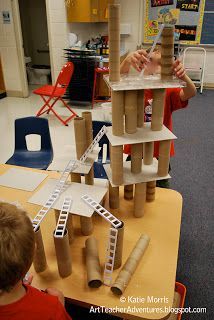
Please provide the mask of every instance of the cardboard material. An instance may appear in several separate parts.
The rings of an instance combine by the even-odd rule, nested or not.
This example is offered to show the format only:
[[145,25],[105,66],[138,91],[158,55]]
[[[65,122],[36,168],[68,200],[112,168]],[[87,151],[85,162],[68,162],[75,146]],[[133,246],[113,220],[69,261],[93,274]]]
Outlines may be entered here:
[[112,90],[111,94],[112,104],[112,131],[114,135],[118,136],[122,136],[124,133],[124,115],[125,111],[124,106],[124,93],[123,91],[119,92],[113,92]]
[[156,186],[156,181],[149,181],[151,182],[147,182],[146,198],[146,201],[151,202],[155,200]]
[[146,183],[139,183],[135,185],[134,202],[134,216],[137,218],[142,217],[144,214],[144,207],[146,199]]
[[115,253],[115,257],[114,264],[113,268],[114,270],[120,268],[122,264],[123,247],[124,231],[124,224],[122,221],[122,225],[116,229],[118,230],[117,241]]
[[135,246],[118,275],[111,289],[112,292],[117,295],[122,295],[128,285],[131,278],[134,273],[148,246],[150,239],[147,235],[142,235],[138,241]]
[[119,146],[127,144],[133,144],[149,142],[156,141],[170,140],[177,139],[175,135],[167,128],[163,126],[162,130],[157,132],[151,130],[151,123],[145,123],[144,127],[142,128],[138,128],[136,133],[132,134],[128,134],[126,133],[122,136],[114,136],[112,133],[112,127],[107,127],[107,136],[112,146]]
[[42,272],[47,268],[47,264],[45,252],[44,248],[42,235],[40,227],[39,227],[35,233],[35,244],[36,244],[34,256],[33,262],[34,268],[37,273]]
[[139,144],[132,144],[131,147],[131,172],[134,173],[139,173],[141,172],[142,164],[143,146],[143,144],[141,143]]
[[151,130],[155,131],[159,131],[162,130],[163,126],[164,104],[165,106],[165,89],[155,89],[157,90],[153,90],[153,98],[152,117],[151,126]]
[[123,184],[123,146],[112,146],[111,149],[111,163],[112,175],[112,179],[114,184],[119,185]]
[[126,133],[131,134],[136,133],[137,129],[137,105],[138,91],[125,91],[125,129]]
[[67,277],[72,273],[71,251],[71,250],[69,246],[69,242],[68,233],[66,229],[63,237],[62,238],[58,238],[54,236],[54,240],[56,255],[58,268],[59,274],[62,278]]
[[174,45],[174,26],[165,26],[162,33],[161,41],[162,45],[161,58],[161,79],[164,80],[169,80],[173,79],[173,63]]
[[119,81],[120,79],[120,6],[115,4],[110,4],[109,7],[109,18],[108,29],[109,29],[108,33],[109,37],[109,66],[110,72],[109,76],[112,82],[113,81]]
[[[109,189],[105,186],[97,181],[94,186],[76,183],[67,183],[67,187],[54,204],[53,209],[61,210],[63,203],[64,199],[67,195],[69,198],[72,194],[72,198],[76,201],[74,201],[70,212],[74,214],[82,216],[91,217],[93,213],[93,209],[87,206],[81,199],[82,195],[89,194],[94,198],[95,202],[96,200],[99,204]],[[28,202],[40,205],[44,205],[54,188],[58,180],[53,179],[49,179],[46,184],[41,187],[28,201]]]
[[[82,116],[85,121],[86,139],[86,147],[88,148],[92,142],[93,140],[93,135],[92,120],[92,116],[91,112],[90,112],[84,111],[86,112],[82,112]],[[94,170],[93,165],[87,175],[85,175],[85,183],[89,185],[93,185],[94,183]]]
[[73,243],[74,239],[74,229],[72,216],[71,212],[68,217],[67,223],[67,227],[69,242],[69,244]]
[[158,174],[161,178],[162,177],[167,174],[169,170],[170,152],[171,141],[169,140],[165,140],[167,141],[161,141],[159,147],[159,152],[158,169]]
[[154,142],[148,142],[143,144],[143,163],[146,165],[151,165],[153,161],[154,147]]
[[81,183],[81,174],[79,173],[75,173],[73,172],[70,174],[71,178],[71,182],[80,183]]
[[86,128],[85,119],[84,119],[81,117],[78,117],[74,118],[74,128],[75,136],[76,150],[76,154],[78,161],[80,158],[86,150],[87,147],[86,142]]
[[91,235],[93,232],[93,224],[92,217],[85,217],[81,216],[80,218],[80,222],[81,230],[82,234],[85,236]]
[[168,174],[164,176],[160,176],[157,174],[158,166],[158,162],[156,158],[153,158],[153,164],[151,165],[142,165],[142,169],[141,173],[135,174],[131,172],[131,161],[127,161],[123,163],[124,168],[123,169],[123,182],[118,184],[113,183],[112,178],[112,174],[111,169],[109,164],[105,164],[104,167],[105,170],[107,175],[110,182],[113,187],[123,185],[127,185],[139,183],[143,182],[156,181],[156,180],[169,179],[170,177],[171,176],[167,173]]
[[112,187],[110,183],[109,184],[109,205],[110,209],[118,209],[119,207],[119,187]]
[[48,175],[44,173],[34,172],[27,170],[16,168],[9,168],[5,173],[0,176],[0,185],[6,187],[23,190],[28,191],[33,191],[46,179]]
[[138,90],[137,101],[137,126],[138,128],[142,128],[144,125],[144,90]]
[[128,200],[132,200],[133,198],[133,191],[134,187],[132,183],[131,185],[125,185],[124,188],[124,199]]
[[93,237],[89,237],[85,242],[86,265],[87,271],[87,278],[88,286],[92,288],[99,288],[102,284],[101,268],[100,263],[98,249],[97,240]]

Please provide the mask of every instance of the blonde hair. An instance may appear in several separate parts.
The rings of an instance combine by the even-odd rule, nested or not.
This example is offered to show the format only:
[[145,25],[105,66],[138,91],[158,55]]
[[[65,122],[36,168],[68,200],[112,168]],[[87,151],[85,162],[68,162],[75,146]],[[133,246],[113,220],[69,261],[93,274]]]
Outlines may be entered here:
[[29,269],[32,263],[33,259],[35,244],[35,238],[33,229],[32,224],[30,220],[25,211],[19,209],[14,205],[6,203],[0,202],[0,291],[5,291],[9,292],[25,275]]

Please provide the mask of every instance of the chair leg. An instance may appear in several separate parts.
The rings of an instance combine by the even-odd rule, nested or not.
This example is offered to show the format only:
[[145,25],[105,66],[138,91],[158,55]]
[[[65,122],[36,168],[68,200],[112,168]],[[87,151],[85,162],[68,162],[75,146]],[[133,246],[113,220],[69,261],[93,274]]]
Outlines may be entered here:
[[44,97],[45,96],[40,95],[40,96],[43,100],[45,103],[39,110],[36,115],[37,117],[38,115],[38,117],[44,113],[48,112],[47,111],[46,109],[44,112],[44,110],[47,106],[49,111],[50,107],[49,103],[51,100],[51,98],[50,98],[46,100]]

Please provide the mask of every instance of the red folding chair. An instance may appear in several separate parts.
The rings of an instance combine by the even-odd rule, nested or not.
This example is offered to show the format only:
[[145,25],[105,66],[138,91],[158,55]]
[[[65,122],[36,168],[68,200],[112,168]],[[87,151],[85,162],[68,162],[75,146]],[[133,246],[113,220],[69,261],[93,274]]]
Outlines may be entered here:
[[[33,93],[41,96],[41,97],[45,103],[38,112],[36,116],[40,117],[39,116],[45,113],[49,114],[51,110],[55,116],[65,125],[69,125],[67,124],[71,119],[77,115],[67,104],[62,98],[65,93],[68,86],[74,70],[74,64],[71,62],[67,62],[63,67],[60,73],[54,86],[50,85],[45,85],[33,91]],[[63,120],[57,112],[53,108],[57,101],[59,101],[59,100],[63,103],[66,108],[73,114],[65,120]],[[54,101],[51,103],[52,99]]]

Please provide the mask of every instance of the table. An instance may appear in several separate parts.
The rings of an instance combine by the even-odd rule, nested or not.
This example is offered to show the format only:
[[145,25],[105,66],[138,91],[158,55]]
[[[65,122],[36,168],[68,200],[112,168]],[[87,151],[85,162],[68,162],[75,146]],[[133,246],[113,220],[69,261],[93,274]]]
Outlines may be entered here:
[[[102,286],[98,289],[92,289],[87,286],[87,281],[86,270],[84,260],[84,244],[87,237],[81,235],[79,220],[79,216],[74,216],[75,236],[75,240],[71,246],[73,274],[65,279],[59,277],[55,256],[53,237],[53,231],[55,227],[55,215],[52,209],[43,222],[41,227],[48,264],[48,269],[42,273],[36,274],[32,266],[31,271],[34,275],[33,286],[43,289],[51,286],[62,290],[65,296],[70,298],[75,303],[85,307],[96,306],[104,306],[108,308],[112,308],[116,307],[123,308],[150,308],[150,313],[145,309],[140,314],[137,309],[133,310],[128,309],[117,314],[119,316],[129,319],[165,319],[170,312],[165,310],[162,314],[157,310],[151,313],[152,308],[160,308],[171,307],[173,301],[180,231],[181,216],[182,208],[182,197],[178,192],[171,190],[157,188],[156,197],[156,201],[146,204],[144,217],[140,218],[133,217],[133,202],[124,200],[121,187],[120,194],[121,201],[120,210],[110,210],[122,220],[123,220],[125,225],[124,240],[123,263],[124,263],[142,232],[148,234],[151,238],[149,246],[135,273],[130,282],[123,296],[123,301],[112,293],[109,287]],[[33,193],[0,186],[0,197],[5,200],[12,201],[17,201],[34,217],[40,207],[26,202]],[[101,264],[104,265],[109,227],[108,223],[98,215],[93,215],[94,227],[94,231],[93,235],[98,239]],[[0,174],[7,170],[11,166],[5,165],[0,165]],[[55,178],[60,176],[55,172],[50,172],[48,177]],[[151,302],[152,297],[161,299],[159,301]],[[113,276],[114,280],[118,273],[118,270],[115,270]],[[47,178],[38,188],[49,179]]]

